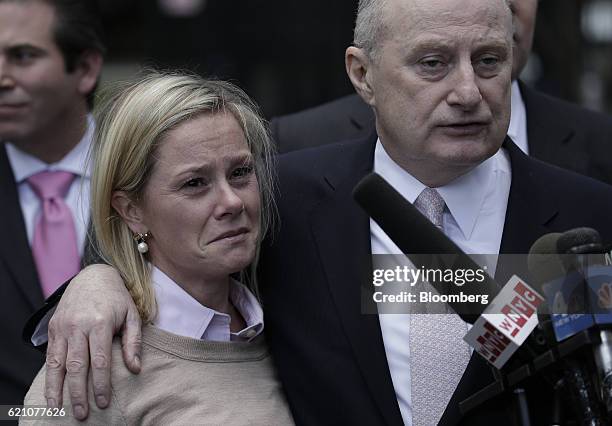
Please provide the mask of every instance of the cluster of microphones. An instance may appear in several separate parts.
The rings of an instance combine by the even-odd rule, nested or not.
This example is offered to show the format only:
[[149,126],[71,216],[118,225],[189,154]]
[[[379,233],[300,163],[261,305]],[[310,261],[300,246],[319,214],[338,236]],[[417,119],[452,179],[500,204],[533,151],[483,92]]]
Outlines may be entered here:
[[[544,380],[554,392],[549,418],[552,425],[576,424],[594,426],[612,424],[612,257],[609,246],[604,245],[598,232],[590,228],[577,228],[561,233],[545,234],[532,245],[521,273],[527,276],[513,275],[503,287],[489,277],[472,290],[491,295],[489,305],[473,304],[448,304],[462,319],[473,325],[464,339],[492,365],[497,381],[459,404],[465,414],[503,395],[510,395],[517,400],[517,424],[530,425],[529,407],[524,389],[535,380]],[[375,174],[369,174],[354,189],[354,198],[414,264],[440,268],[439,262],[446,262],[445,267],[476,270],[480,267],[382,178]],[[429,282],[438,293],[445,294],[471,290],[443,283]]]

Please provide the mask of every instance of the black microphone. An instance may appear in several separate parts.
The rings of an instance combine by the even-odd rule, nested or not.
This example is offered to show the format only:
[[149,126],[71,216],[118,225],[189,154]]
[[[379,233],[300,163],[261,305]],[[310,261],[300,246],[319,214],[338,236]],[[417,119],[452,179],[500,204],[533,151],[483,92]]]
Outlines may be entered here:
[[[476,270],[481,268],[472,258],[465,253],[439,229],[434,225],[415,207],[409,202],[379,175],[372,173],[362,179],[353,190],[353,196],[360,205],[415,265],[423,265],[434,268],[439,267],[437,255],[446,255],[445,260],[452,257],[453,261],[451,268]],[[465,321],[473,324],[487,307],[481,303],[456,303],[449,300],[449,305]],[[501,287],[485,272],[484,281],[463,291],[489,295],[489,299],[498,294]],[[440,294],[452,294],[459,291],[457,287],[434,281],[430,283]]]
[[[544,284],[559,279],[565,275],[565,269],[557,253],[557,243],[562,233],[548,233],[541,237],[532,244],[527,258],[527,262],[530,281],[535,289],[541,294],[545,294],[543,287]],[[549,346],[554,344],[555,339],[550,318],[550,310],[547,303],[541,305],[538,311],[539,321],[538,327],[542,332],[540,344]]]
[[[354,198],[368,214],[415,265],[422,265],[435,268],[440,266],[434,255],[452,255],[454,261],[450,268],[469,270],[478,270],[480,266],[422,214],[379,175],[372,173],[361,180],[353,191]],[[473,304],[466,309],[466,305],[449,301],[449,305],[463,320],[472,324],[480,319],[486,307],[479,303]],[[477,292],[489,295],[489,299],[499,293],[499,287],[491,277],[485,273],[485,281],[478,284],[477,290],[471,286],[466,292]],[[498,330],[484,326],[488,331],[487,341],[500,343],[499,353],[506,352],[510,340]],[[527,340],[512,357],[522,360],[521,364],[532,359],[535,353]],[[442,295],[457,293],[457,286],[430,281],[431,285]],[[522,416],[528,418],[526,402],[522,389],[516,389]],[[524,292],[524,296],[532,296],[527,288],[517,279],[512,278],[511,287],[505,286],[504,289],[515,290],[517,282]],[[482,320],[470,331],[476,331],[478,335],[482,326]],[[487,334],[486,330],[481,337]]]
[[528,258],[528,268],[530,276],[534,279],[534,285],[543,284],[558,278],[565,274],[565,269],[557,253],[557,243],[562,234],[557,232],[546,234],[536,240],[532,245],[529,251]]
[[559,238],[557,244],[558,253],[563,254],[598,254],[603,253],[604,247],[599,232],[594,229],[586,227],[580,227],[564,232]]
[[[415,265],[421,265],[434,269],[439,267],[439,260],[436,255],[443,254],[446,262],[450,256],[454,261],[450,269],[478,270],[480,266],[422,214],[378,174],[372,173],[365,177],[358,183],[353,192],[354,198],[368,214],[383,230],[412,262]],[[429,283],[442,295],[451,295],[460,292],[475,294],[487,294],[489,301],[500,292],[500,287],[488,274],[484,273],[484,281],[466,289],[433,280]],[[449,301],[448,305],[466,322],[473,324],[481,317],[487,305],[480,303],[462,303]],[[533,359],[537,352],[529,337],[518,349],[513,358],[525,363]],[[499,342],[499,356],[502,352],[508,354],[514,350],[506,351],[509,347],[507,338],[502,336],[497,326],[487,328],[491,339],[486,342]],[[497,357],[498,362],[503,364],[502,358]],[[479,327],[470,331],[480,331]]]
[[[353,197],[360,205],[412,262],[415,266],[422,265],[426,268],[437,269],[442,264],[452,262],[448,267],[449,269],[480,270],[480,266],[434,225],[415,207],[410,203],[380,176],[372,172],[362,179],[353,190]],[[455,302],[451,300],[447,303],[464,321],[473,324],[486,308],[484,304],[477,302]],[[476,294],[473,285],[466,289],[433,279],[429,283],[442,295],[457,295],[461,292]],[[499,287],[489,275],[484,273],[484,281],[478,283],[478,295],[488,294],[489,300],[499,291]]]

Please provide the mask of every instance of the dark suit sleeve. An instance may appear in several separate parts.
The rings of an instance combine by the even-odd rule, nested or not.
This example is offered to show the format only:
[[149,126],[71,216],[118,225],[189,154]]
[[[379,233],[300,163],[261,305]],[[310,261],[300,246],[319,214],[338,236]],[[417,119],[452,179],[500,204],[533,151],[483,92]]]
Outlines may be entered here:
[[28,344],[33,346],[43,352],[45,352],[47,347],[46,343],[37,346],[33,345],[31,339],[35,331],[37,326],[40,322],[50,310],[56,307],[72,278],[71,278],[62,285],[51,295],[45,300],[44,305],[33,314],[28,320],[22,332],[22,339]]

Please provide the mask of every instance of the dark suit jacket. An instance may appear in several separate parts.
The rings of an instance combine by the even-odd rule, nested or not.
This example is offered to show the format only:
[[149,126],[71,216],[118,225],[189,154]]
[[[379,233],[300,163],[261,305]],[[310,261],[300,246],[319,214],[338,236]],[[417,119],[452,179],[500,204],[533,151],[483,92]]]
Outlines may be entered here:
[[[27,235],[14,177],[6,152],[4,144],[0,143],[0,225],[2,229],[0,244],[0,323],[3,329],[0,354],[0,404],[22,404],[25,394],[44,361],[44,354],[34,349],[21,339],[23,326],[31,315],[42,305],[44,300]],[[86,246],[86,257],[91,251],[91,247]]]
[[[519,82],[527,113],[527,129],[530,153],[533,157],[569,170],[612,184],[612,117],[585,109],[565,101],[545,95],[530,88]],[[279,151],[281,153],[367,136],[374,129],[374,115],[370,107],[355,94],[331,102],[317,107],[293,114],[272,119],[271,130]]]
[[[280,157],[279,176],[280,187],[278,199],[281,221],[280,231],[264,247],[260,267],[260,279],[266,323],[266,335],[296,421],[303,425],[349,424],[368,425],[401,425],[402,421],[390,375],[377,315],[361,315],[361,287],[372,275],[369,218],[352,199],[351,192],[356,183],[372,169],[376,134],[363,139],[290,153]],[[589,225],[599,230],[606,241],[612,241],[612,187],[540,162],[524,155],[510,140],[506,144],[512,163],[512,181],[501,248],[501,253],[527,253],[532,243],[543,234]],[[511,416],[501,401],[475,416],[461,420],[458,403],[493,380],[490,370],[478,355],[472,358],[440,425],[507,425]]]

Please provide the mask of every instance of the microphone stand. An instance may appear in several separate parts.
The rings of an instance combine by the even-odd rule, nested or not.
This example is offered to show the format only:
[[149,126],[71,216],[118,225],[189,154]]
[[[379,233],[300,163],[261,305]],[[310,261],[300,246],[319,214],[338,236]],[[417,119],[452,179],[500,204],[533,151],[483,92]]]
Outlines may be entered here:
[[513,390],[515,397],[515,402],[517,410],[518,416],[518,422],[519,426],[531,426],[531,420],[530,420],[528,404],[526,394],[524,388],[517,388]]

